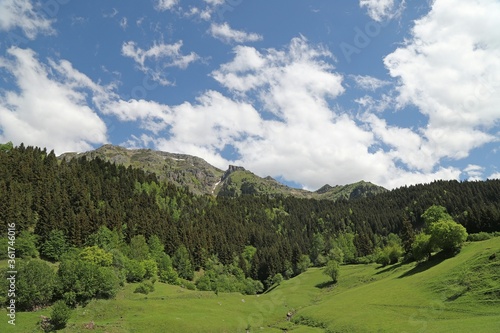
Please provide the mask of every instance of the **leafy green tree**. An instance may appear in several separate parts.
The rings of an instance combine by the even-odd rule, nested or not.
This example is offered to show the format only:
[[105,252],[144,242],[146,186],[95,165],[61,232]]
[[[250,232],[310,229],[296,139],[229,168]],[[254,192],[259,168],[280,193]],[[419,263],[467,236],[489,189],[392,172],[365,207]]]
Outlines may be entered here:
[[394,243],[390,243],[378,252],[376,258],[376,262],[383,265],[384,266],[397,263],[399,259],[403,254],[403,249],[400,244]]
[[126,275],[127,282],[139,282],[143,280],[145,276],[146,272],[146,268],[145,267],[144,262],[137,260],[133,259],[129,259],[125,261]]
[[242,257],[244,261],[244,269],[246,274],[248,274],[250,271],[252,264],[253,257],[254,257],[257,251],[257,250],[254,246],[248,245],[244,248],[242,255]]
[[176,251],[172,259],[173,265],[181,278],[188,280],[192,280],[194,276],[194,269],[191,262],[188,250],[184,245],[181,245]]
[[[37,258],[39,255],[36,245],[38,237],[34,234],[27,231],[28,230],[22,230],[16,239],[16,251],[18,256],[24,258]],[[3,252],[7,254],[7,251]]]
[[310,256],[311,260],[315,266],[323,266],[326,262],[325,258],[323,255],[323,253],[325,249],[325,241],[323,235],[320,233],[315,233],[313,236],[310,253]]
[[432,246],[430,240],[431,236],[427,234],[423,233],[420,233],[415,236],[415,240],[413,243],[412,248],[412,252],[413,258],[417,261],[423,261],[427,260],[430,256],[432,252]]
[[10,141],[4,144],[0,144],[0,152],[8,152],[12,150],[13,148],[13,143]]
[[340,266],[338,262],[334,260],[329,260],[326,265],[323,271],[323,273],[331,278],[333,283],[336,283],[338,280],[340,272]]
[[244,284],[242,292],[245,294],[250,295],[254,295],[260,293],[264,291],[264,286],[261,281],[250,279],[252,278],[246,278],[244,282]]
[[60,300],[53,304],[50,317],[50,324],[54,330],[58,330],[62,329],[66,327],[67,323],[71,316],[71,309],[64,301]]
[[17,266],[16,285],[16,305],[22,310],[31,310],[37,307],[48,305],[53,297],[54,291],[56,284],[56,274],[50,265],[43,261],[34,259],[27,261],[19,260],[16,262]]
[[299,274],[305,272],[310,267],[311,263],[310,257],[308,255],[304,254],[302,254],[299,259],[299,260],[296,265],[297,270],[297,274]]
[[[356,256],[356,248],[354,243],[355,235],[349,232],[342,232],[332,238],[331,243],[331,249],[339,248],[336,251],[337,256],[340,257],[340,250],[343,255],[343,262],[348,263],[354,263]],[[333,258],[340,262],[337,258]]]
[[137,235],[132,238],[129,246],[130,250],[129,257],[132,259],[142,261],[140,260],[145,260],[149,258],[149,247],[144,236],[142,235]]
[[61,255],[68,251],[69,247],[64,234],[63,230],[54,229],[56,230],[51,230],[46,241],[42,244],[41,251],[42,255],[51,260],[56,260],[56,261],[60,259]]
[[157,262],[153,259],[143,260],[144,267],[146,272],[145,273],[144,278],[148,279],[156,277],[158,274],[158,269]]
[[97,246],[104,250],[108,252],[114,249],[119,249],[123,241],[122,236],[119,232],[111,230],[105,226],[101,226],[97,231],[89,236],[86,242],[87,246]]
[[157,262],[159,262],[162,257],[164,253],[164,246],[157,235],[152,235],[148,240],[149,253],[151,257],[152,258]]
[[[174,269],[173,267],[171,257],[166,254],[164,254],[160,260],[159,264],[158,265],[158,270],[159,280],[164,283],[172,284],[173,285],[177,285],[179,281],[179,278],[177,273]],[[205,290],[209,290],[211,289],[207,289]]]
[[81,252],[80,257],[82,260],[90,262],[99,266],[111,266],[113,262],[113,255],[100,248],[97,246],[93,246],[89,247],[85,247]]
[[328,256],[329,260],[335,260],[341,264],[344,263],[344,254],[341,248],[337,246],[335,246],[329,251],[329,255]]
[[81,260],[63,260],[60,264],[57,274],[58,278],[58,285],[59,293],[67,303],[74,306],[78,304],[86,304],[91,299],[97,295],[100,289],[99,283],[101,283],[98,272],[99,266],[90,262],[85,261]]
[[97,271],[97,280],[98,290],[96,294],[97,299],[98,298],[111,299],[115,297],[119,289],[120,283],[120,278],[117,273],[117,271],[110,267],[99,267]]
[[453,218],[447,212],[445,207],[438,205],[434,205],[430,207],[421,215],[423,219],[427,228],[429,228],[432,224],[441,220],[444,220],[449,221],[449,220],[453,221]]
[[272,284],[275,285],[280,285],[283,280],[283,277],[281,273],[278,273],[274,275],[272,279]]
[[452,252],[460,249],[462,245],[466,240],[468,235],[466,229],[461,225],[457,223],[452,220],[439,220],[439,221],[432,223],[429,228],[429,232],[431,236],[430,239],[431,244],[436,247],[448,252]]

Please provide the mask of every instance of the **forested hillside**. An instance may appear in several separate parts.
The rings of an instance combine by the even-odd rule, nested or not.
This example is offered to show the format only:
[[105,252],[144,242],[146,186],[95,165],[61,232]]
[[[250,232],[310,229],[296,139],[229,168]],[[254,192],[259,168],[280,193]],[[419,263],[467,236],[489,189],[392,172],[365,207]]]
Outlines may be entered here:
[[[74,158],[69,160],[58,160],[53,152],[22,146],[14,148],[3,148],[0,152],[0,218],[4,235],[7,223],[15,223],[18,235],[24,230],[35,235],[40,249],[54,230],[62,231],[69,246],[82,247],[89,244],[89,237],[104,226],[114,231],[127,242],[142,234],[147,241],[156,234],[165,247],[165,252],[173,257],[183,244],[194,269],[205,267],[210,257],[216,255],[223,265],[234,263],[240,267],[246,276],[265,282],[279,272],[286,277],[301,273],[301,262],[307,254],[313,262],[322,256],[327,256],[335,246],[342,243],[345,256],[351,251],[348,262],[356,262],[356,258],[369,255],[386,241],[385,237],[392,233],[402,235],[403,220],[408,220],[415,229],[422,228],[421,214],[433,204],[443,205],[454,219],[466,227],[469,233],[500,231],[500,179],[477,182],[438,181],[430,184],[405,187],[370,197],[351,200],[333,201],[273,196],[242,196],[235,198],[215,197],[208,195],[194,195],[185,188],[159,181],[156,176],[137,169],[109,163],[99,159]],[[257,249],[250,257],[243,252],[250,247]]]

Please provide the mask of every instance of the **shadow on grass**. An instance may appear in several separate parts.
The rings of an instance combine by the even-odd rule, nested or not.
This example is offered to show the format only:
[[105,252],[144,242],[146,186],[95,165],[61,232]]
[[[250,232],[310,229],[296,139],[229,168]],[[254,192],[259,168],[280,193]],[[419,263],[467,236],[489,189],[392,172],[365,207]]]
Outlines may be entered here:
[[[374,273],[377,275],[385,273],[391,271],[395,270],[397,268],[401,267],[403,264],[403,262],[399,262],[399,263],[388,266],[382,266],[375,268],[380,271],[376,272],[378,273]],[[382,269],[383,268],[385,269]],[[380,269],[382,270],[379,270]]]
[[263,292],[263,294],[266,294],[272,291],[278,287],[279,285],[280,284],[275,284],[270,287],[270,288]]
[[425,271],[439,264],[445,260],[450,258],[454,256],[454,255],[448,252],[447,252],[442,251],[430,257],[427,261],[419,263],[412,269],[402,274],[399,278],[402,278],[414,275]]
[[335,282],[334,282],[330,280],[331,281],[326,281],[315,285],[315,287],[321,289],[333,287],[335,284]]

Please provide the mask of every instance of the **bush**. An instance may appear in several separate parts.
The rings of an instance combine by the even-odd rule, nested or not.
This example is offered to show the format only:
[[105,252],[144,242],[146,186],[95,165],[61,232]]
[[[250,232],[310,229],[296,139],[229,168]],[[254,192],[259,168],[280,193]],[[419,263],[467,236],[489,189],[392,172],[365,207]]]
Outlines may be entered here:
[[158,274],[158,267],[156,261],[153,259],[147,259],[149,260],[144,260],[143,262],[145,269],[145,273],[144,278],[149,279],[157,276]]
[[23,229],[16,239],[16,252],[19,257],[26,258],[36,258],[40,255],[36,247],[37,240],[37,236]]
[[376,263],[381,264],[384,266],[397,263],[399,259],[403,254],[403,250],[401,246],[397,244],[393,244],[385,247],[377,253],[377,255],[376,260],[375,258]]
[[102,249],[97,246],[92,246],[90,247],[86,247],[81,251],[80,256],[81,259],[95,264],[99,266],[111,266],[113,262],[113,254],[109,253]]
[[120,284],[120,279],[116,272],[113,268],[109,267],[98,267],[98,277],[97,281],[99,288],[96,296],[100,298],[110,299],[115,297],[118,291]]
[[181,286],[189,290],[196,290],[196,285],[192,282],[188,280],[182,279],[180,282]]
[[145,268],[144,263],[137,260],[131,259],[125,261],[126,272],[126,276],[127,282],[139,282],[143,280],[146,273],[146,269]]
[[[18,262],[16,281],[16,306],[23,310],[31,310],[37,307],[49,304],[53,296],[56,283],[56,276],[54,271],[46,262],[39,260],[31,260],[27,262],[20,260]],[[9,281],[6,278],[4,283]]]
[[149,282],[150,281],[146,281],[142,283],[134,290],[134,293],[139,293],[146,294],[146,295],[155,290],[153,283]]
[[310,257],[308,255],[304,254],[302,254],[299,259],[299,260],[296,265],[296,273],[299,274],[305,272],[310,267],[311,263]]
[[334,260],[330,260],[326,265],[326,266],[324,269],[323,273],[331,278],[333,283],[336,283],[338,280],[340,270],[340,266],[338,262]]
[[51,326],[56,330],[66,327],[67,322],[69,319],[71,315],[71,310],[65,302],[61,300],[60,300],[55,303],[54,304],[52,308],[50,320]]
[[469,234],[467,238],[467,241],[471,241],[471,242],[487,240],[492,238],[496,236],[494,233],[480,232],[479,233]]

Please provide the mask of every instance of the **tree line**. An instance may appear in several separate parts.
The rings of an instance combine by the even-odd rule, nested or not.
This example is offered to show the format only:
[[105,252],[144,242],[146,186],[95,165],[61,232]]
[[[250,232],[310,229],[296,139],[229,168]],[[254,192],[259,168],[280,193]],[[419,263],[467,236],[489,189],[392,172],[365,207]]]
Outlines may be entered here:
[[[54,153],[35,147],[1,145],[0,150],[0,220],[3,227],[0,245],[5,246],[7,223],[16,223],[18,256],[36,257],[63,262],[68,255],[77,256],[82,267],[59,266],[74,273],[86,265],[98,265],[104,277],[117,276],[108,286],[131,281],[142,281],[155,275],[162,281],[194,287],[193,272],[206,271],[202,279],[195,279],[200,290],[256,292],[270,286],[282,277],[288,278],[301,273],[311,264],[323,266],[333,257],[344,263],[364,262],[383,249],[391,261],[391,247],[400,239],[403,247],[409,233],[427,229],[423,213],[434,204],[444,207],[451,217],[470,233],[500,231],[500,180],[467,182],[443,181],[404,187],[367,198],[333,201],[276,196],[258,196],[220,197],[193,195],[187,188],[160,181],[156,176],[137,169],[117,165],[98,159],[75,158],[69,161],[58,160]],[[76,291],[68,290],[57,295],[71,303],[82,301]],[[109,289],[100,295],[113,295]],[[104,258],[88,259],[99,255]]]

